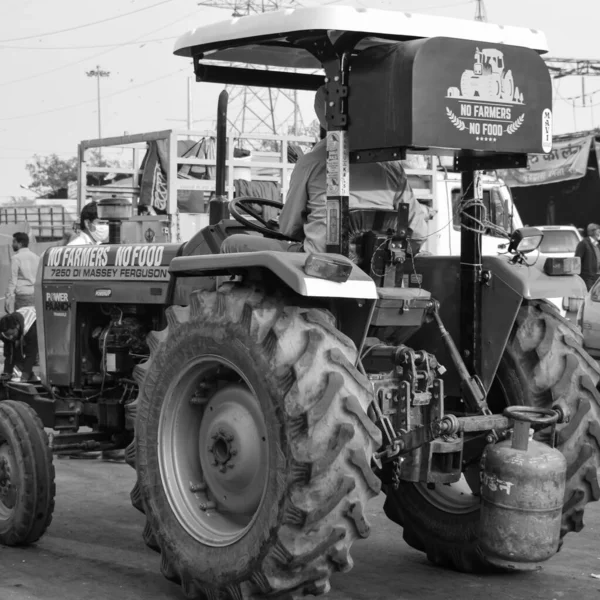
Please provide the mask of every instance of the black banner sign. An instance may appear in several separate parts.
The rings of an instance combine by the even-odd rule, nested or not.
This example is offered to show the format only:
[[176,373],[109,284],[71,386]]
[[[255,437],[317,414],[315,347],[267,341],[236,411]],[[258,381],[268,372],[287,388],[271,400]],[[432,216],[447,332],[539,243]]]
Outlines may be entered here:
[[[392,49],[377,47],[363,52],[353,64],[350,80],[351,93],[349,97],[351,151],[371,148],[408,147],[462,149],[514,153],[548,153],[552,148],[552,95],[550,75],[542,58],[533,50],[521,47],[445,38],[433,38],[397,44]],[[378,95],[373,94],[374,89],[382,90]]]

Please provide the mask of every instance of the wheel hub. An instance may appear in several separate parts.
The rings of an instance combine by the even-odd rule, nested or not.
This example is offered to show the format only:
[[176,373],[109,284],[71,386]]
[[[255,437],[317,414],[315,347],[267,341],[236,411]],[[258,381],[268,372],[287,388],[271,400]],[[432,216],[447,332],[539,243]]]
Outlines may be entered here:
[[209,452],[213,455],[213,459],[211,465],[217,468],[224,474],[228,468],[230,469],[234,468],[235,464],[233,461],[233,457],[237,454],[237,450],[233,444],[234,436],[221,428],[218,432],[212,435],[213,444],[208,446]]
[[0,447],[0,503],[2,504],[8,509],[13,509],[16,501],[16,488],[12,481],[13,471],[13,467],[9,449],[5,444]]
[[165,396],[159,424],[159,466],[164,489],[171,507],[181,525],[197,540],[212,546],[226,546],[240,538],[251,525],[265,492],[268,469],[267,431],[260,404],[245,378],[230,362],[218,356],[204,356],[186,365],[171,385]]
[[[227,510],[247,514],[256,509],[261,498],[264,485],[264,469],[265,465],[263,453],[266,439],[261,417],[257,411],[256,400],[246,386],[231,384],[220,390],[213,395],[205,409],[200,429],[199,439],[200,460],[205,480],[217,502]],[[208,446],[204,440],[210,440]]]

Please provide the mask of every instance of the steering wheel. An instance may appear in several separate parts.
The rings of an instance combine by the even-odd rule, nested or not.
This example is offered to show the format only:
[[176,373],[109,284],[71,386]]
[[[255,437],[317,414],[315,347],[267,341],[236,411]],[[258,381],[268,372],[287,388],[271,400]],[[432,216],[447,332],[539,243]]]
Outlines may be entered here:
[[[273,200],[255,197],[244,197],[235,198],[229,202],[229,212],[240,224],[269,238],[287,241],[298,241],[278,231],[278,226],[273,220],[268,221],[251,205],[267,206],[276,208],[280,210],[283,208],[283,203]],[[255,221],[248,220],[245,215],[252,217]]]

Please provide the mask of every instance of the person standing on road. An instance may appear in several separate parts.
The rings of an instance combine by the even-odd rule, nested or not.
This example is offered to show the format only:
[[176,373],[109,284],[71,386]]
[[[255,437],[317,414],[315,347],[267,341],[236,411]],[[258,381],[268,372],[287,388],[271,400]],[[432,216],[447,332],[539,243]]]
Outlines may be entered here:
[[34,306],[34,287],[40,258],[28,248],[29,244],[29,236],[25,233],[21,232],[13,233],[12,248],[14,252],[11,262],[11,275],[5,298],[5,311],[9,313],[26,306]]
[[109,233],[109,228],[107,223],[98,219],[97,206],[97,202],[90,202],[83,207],[80,216],[80,233],[66,245],[96,245],[104,243],[108,241]]
[[19,377],[22,382],[37,381],[33,373],[33,368],[37,360],[38,346],[36,319],[36,309],[32,306],[28,306],[19,309],[13,313],[5,315],[0,319],[0,336],[4,343],[4,377],[8,378]]
[[590,290],[600,275],[600,249],[599,245],[600,239],[600,225],[592,223],[587,226],[587,237],[580,241],[575,250],[575,256],[580,258],[581,262],[581,277],[584,281],[588,291]]

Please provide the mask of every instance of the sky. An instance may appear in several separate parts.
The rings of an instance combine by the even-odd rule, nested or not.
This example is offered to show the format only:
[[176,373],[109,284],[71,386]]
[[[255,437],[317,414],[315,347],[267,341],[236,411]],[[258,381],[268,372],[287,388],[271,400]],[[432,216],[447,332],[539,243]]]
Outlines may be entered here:
[[[111,74],[101,79],[102,137],[184,127],[187,113],[187,79],[193,74],[190,60],[172,55],[173,44],[178,36],[195,27],[230,18],[231,9],[208,7],[191,0],[1,0],[0,39],[0,197],[26,195],[21,187],[31,184],[25,166],[35,153],[42,156],[55,153],[64,158],[75,156],[79,140],[98,138],[97,80],[85,74],[98,66]],[[600,3],[589,0],[484,0],[488,22],[540,29],[546,34],[550,50],[548,55],[558,57],[600,59],[597,26],[600,16]],[[554,130],[555,134],[589,129],[600,125],[600,106],[581,106],[581,99],[569,100],[582,94],[582,77],[569,77],[554,81]],[[476,7],[473,0],[341,0],[337,4],[358,5],[377,2],[382,8],[393,4],[394,10],[473,19]],[[209,129],[213,124],[218,93],[224,86],[194,82],[192,104],[196,130]],[[592,104],[600,102],[600,77],[586,77],[584,86]],[[301,97],[302,114],[307,125],[313,118],[310,97]],[[298,0],[304,5],[332,0]],[[215,0],[221,6],[227,0]]]

